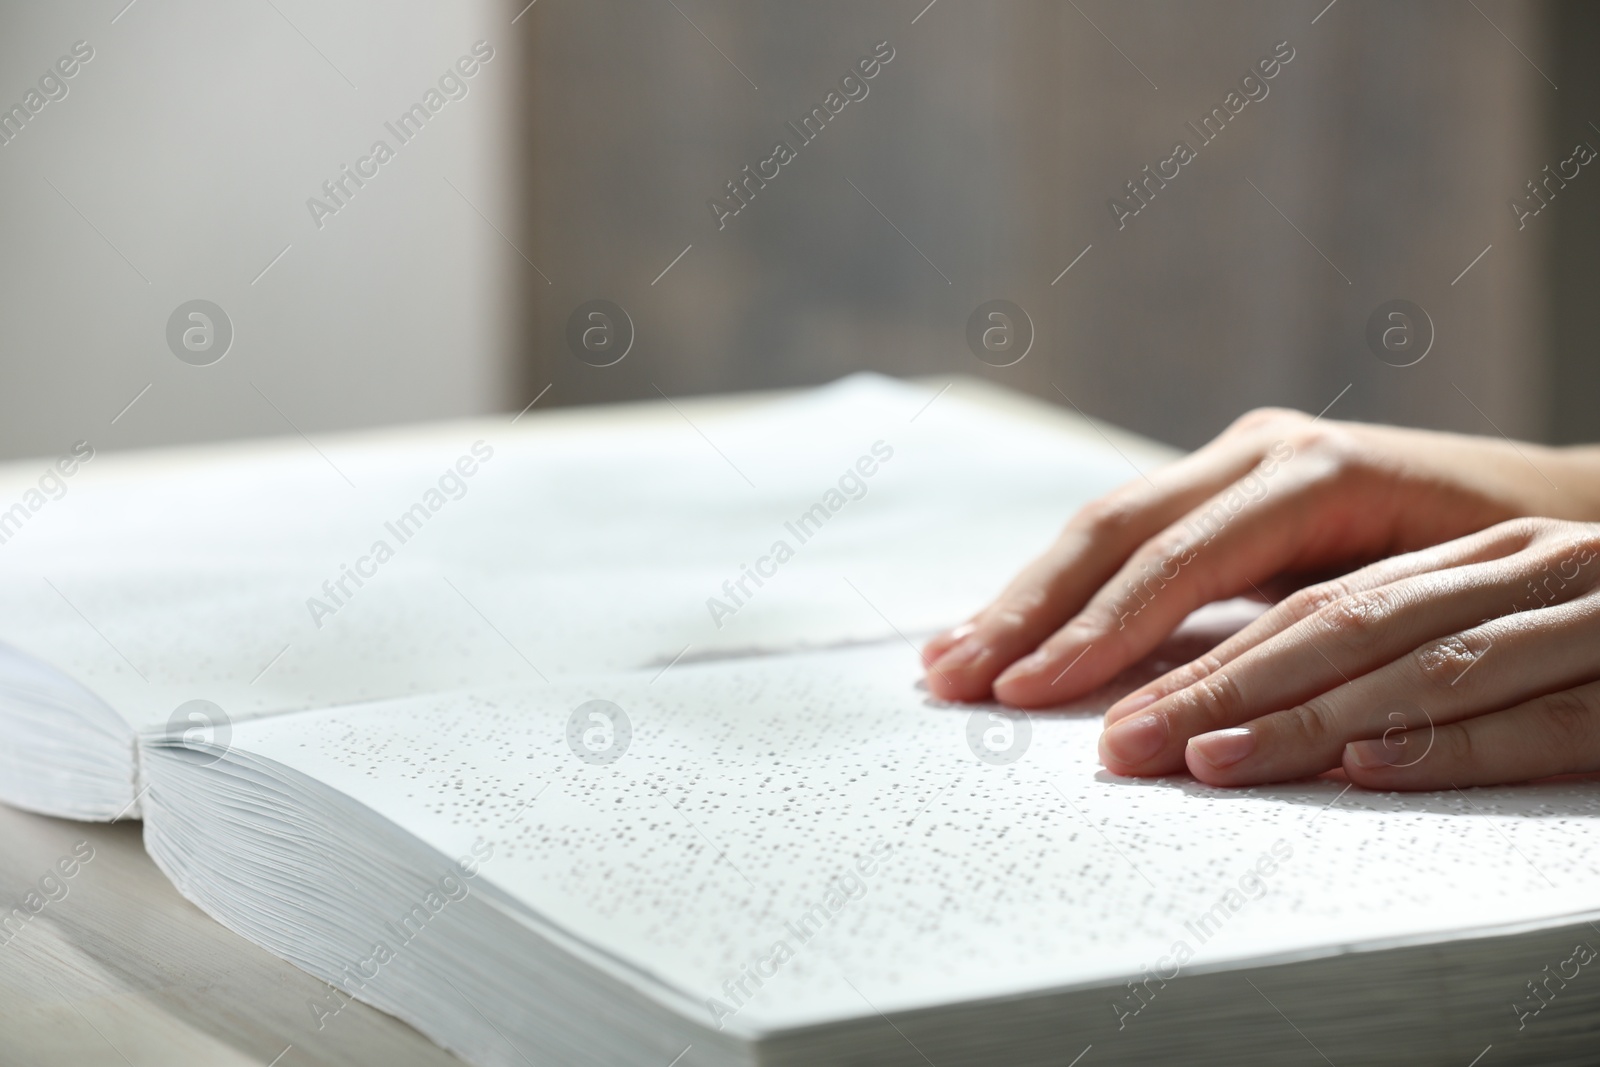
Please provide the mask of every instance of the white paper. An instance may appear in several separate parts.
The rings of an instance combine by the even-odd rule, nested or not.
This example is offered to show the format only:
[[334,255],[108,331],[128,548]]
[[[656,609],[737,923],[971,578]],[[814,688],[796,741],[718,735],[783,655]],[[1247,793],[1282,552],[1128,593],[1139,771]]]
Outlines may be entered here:
[[[660,405],[570,428],[502,424],[453,439],[437,430],[365,445],[358,439],[318,451],[298,438],[209,460],[199,449],[137,478],[100,476],[91,461],[0,549],[1,640],[80,680],[140,729],[165,721],[185,700],[211,699],[235,720],[265,712],[657,664],[735,651],[831,645],[927,631],[958,620],[988,600],[1082,503],[1135,475],[1127,461],[1108,446],[996,414],[954,396],[863,374],[804,395],[692,420]],[[466,456],[476,471],[460,484],[403,544],[394,524]],[[359,587],[347,578],[341,604],[322,588],[357,565],[371,573]],[[742,595],[725,589],[756,567],[770,572],[761,586],[745,577]],[[24,464],[0,488],[0,504],[19,493]],[[818,504],[827,520],[796,531],[790,526]],[[394,556],[379,565],[371,549],[383,540]],[[780,540],[794,553],[779,565],[772,552]],[[711,597],[735,610],[714,614]]]
[[[985,708],[941,706],[925,698],[914,655],[893,643],[861,649],[700,665],[571,685],[454,695],[260,720],[236,730],[233,746],[317,778],[454,857],[482,836],[495,848],[481,875],[537,914],[705,1004],[705,1020],[760,1031],[836,1018],[903,1008],[1129,978],[1147,967],[1189,973],[1243,959],[1267,961],[1558,919],[1598,905],[1600,797],[1592,780],[1422,795],[1374,794],[1327,779],[1245,790],[1215,790],[1188,779],[1124,780],[1109,776],[1094,758],[1103,696],[1081,711],[1029,715],[1031,741],[1016,762],[995,765],[976,758],[967,731],[1002,730],[983,751],[1006,750],[1005,724]],[[569,716],[589,699],[610,700],[626,712],[631,740],[614,763],[585,762],[568,741]],[[890,852],[811,928],[803,920],[873,850]],[[728,991],[747,968],[773,972],[747,1004]],[[612,751],[622,733],[589,719],[594,751]]]

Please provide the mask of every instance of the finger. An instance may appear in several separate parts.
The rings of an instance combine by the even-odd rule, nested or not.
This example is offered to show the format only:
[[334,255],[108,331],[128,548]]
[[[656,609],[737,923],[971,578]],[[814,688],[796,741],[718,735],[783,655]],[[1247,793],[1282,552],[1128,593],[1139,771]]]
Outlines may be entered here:
[[[1415,729],[1431,721],[1436,726],[1498,711],[1549,692],[1589,682],[1595,677],[1595,602],[1587,596],[1567,604],[1516,614],[1424,645],[1402,659],[1290,709],[1263,716],[1246,725],[1195,737],[1187,745],[1187,767],[1197,778],[1212,785],[1248,785],[1310,776],[1340,765],[1345,746],[1353,741],[1379,739],[1396,724]],[[1414,710],[1392,720],[1397,706]]]
[[924,667],[934,663],[963,638],[976,631],[977,623],[969,620],[936,636],[925,643],[921,654]]
[[1165,774],[1183,769],[1190,738],[1250,722],[1280,710],[1300,705],[1400,659],[1429,641],[1463,631],[1506,611],[1537,561],[1531,556],[1514,569],[1498,561],[1436,571],[1344,597],[1240,655],[1193,684],[1154,703],[1145,713],[1110,724],[1100,740],[1101,759],[1113,773],[1129,775]]
[[1451,568],[1501,559],[1527,547],[1533,536],[1530,527],[1520,523],[1510,523],[1441,545],[1385,559],[1339,578],[1300,590],[1218,645],[1210,653],[1163,675],[1117,701],[1105,712],[1105,725],[1110,725],[1196,683],[1302,621],[1328,609],[1338,601],[1414,577]]
[[995,694],[1002,702],[1022,707],[1050,706],[1078,696],[1104,683],[1155,648],[1191,612],[1205,603],[1250,590],[1252,583],[1278,573],[1304,557],[1306,546],[1323,540],[1316,527],[1341,507],[1341,493],[1330,493],[1321,463],[1294,470],[1275,463],[1270,469],[1263,465],[1215,496],[1208,499],[1139,548],[1076,616],[1034,653],[1006,670],[995,683]]
[[962,626],[929,642],[924,651],[929,689],[936,698],[954,700],[988,699],[995,677],[1074,615],[1141,543],[1259,462],[1263,446],[1253,441],[1226,436],[1162,470],[1158,482],[1136,481],[1081,510],[1069,523],[1056,543],[1015,578],[995,602]]
[[1428,790],[1519,782],[1562,774],[1600,771],[1600,681],[1552,693],[1495,713],[1386,738],[1353,742],[1345,747],[1342,765],[1349,779],[1364,787],[1376,790]]
[[1272,608],[1221,645],[1217,653],[1231,659],[1329,606],[1340,598],[1393,583],[1414,576],[1506,558],[1528,549],[1538,536],[1538,527],[1530,522],[1514,521],[1445,543],[1379,560],[1347,575],[1300,590]]
[[[1276,440],[1272,432],[1306,420],[1304,413],[1288,409],[1265,408],[1253,410],[1240,417],[1208,445],[1164,468],[1158,475],[1168,488],[1188,487],[1189,495],[1182,497],[1169,493],[1172,499],[1164,504],[1160,525],[1167,523],[1196,502],[1215,493],[1261,459],[1263,451],[1271,449]],[[976,631],[978,615],[969,620],[934,637],[923,646],[924,663],[933,663],[963,639]],[[1140,483],[1132,483],[1122,491],[1139,489]]]

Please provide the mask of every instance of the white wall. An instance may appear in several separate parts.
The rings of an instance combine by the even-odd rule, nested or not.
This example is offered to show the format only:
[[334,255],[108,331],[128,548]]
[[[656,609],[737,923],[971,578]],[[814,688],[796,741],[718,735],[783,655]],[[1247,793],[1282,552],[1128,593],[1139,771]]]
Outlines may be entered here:
[[[251,435],[317,431],[514,406],[512,307],[522,259],[471,205],[515,236],[505,131],[518,88],[515,10],[481,0],[442,4],[361,0],[332,6],[311,0],[135,0],[34,4],[8,0],[0,11],[0,108],[16,104],[75,42],[86,41],[94,55],[0,152],[0,458],[54,452],[83,437],[104,449]],[[165,326],[175,307],[197,297],[223,307],[236,332],[230,352],[213,366],[190,366],[169,352]],[[496,52],[411,143],[402,146],[386,128],[481,39]],[[305,202],[381,137],[398,150],[319,230]]]

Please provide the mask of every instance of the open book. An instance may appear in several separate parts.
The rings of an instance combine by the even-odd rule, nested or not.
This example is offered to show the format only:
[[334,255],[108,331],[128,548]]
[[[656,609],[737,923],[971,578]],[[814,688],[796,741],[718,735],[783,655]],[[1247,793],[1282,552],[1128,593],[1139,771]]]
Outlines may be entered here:
[[[1589,779],[1421,796],[1372,795],[1329,779],[1244,791],[1112,778],[1094,760],[1098,713],[1119,687],[1052,713],[1024,715],[930,701],[911,645],[983,601],[1086,500],[1125,480],[1157,453],[991,402],[974,386],[936,391],[862,377],[740,410],[644,408],[614,418],[546,417],[490,428],[440,427],[405,438],[180,451],[130,470],[96,457],[3,544],[0,798],[30,809],[87,820],[140,816],[150,854],[186,896],[231,929],[332,983],[307,1009],[307,1029],[332,1026],[350,996],[390,1011],[473,1064],[1029,1064],[1185,1062],[1369,1062],[1466,1064],[1491,1044],[1495,1062],[1580,1062],[1592,1043],[1580,1021],[1599,1008],[1594,841],[1600,793]],[[1188,657],[1243,616],[1225,605],[1202,614],[1120,687]]]

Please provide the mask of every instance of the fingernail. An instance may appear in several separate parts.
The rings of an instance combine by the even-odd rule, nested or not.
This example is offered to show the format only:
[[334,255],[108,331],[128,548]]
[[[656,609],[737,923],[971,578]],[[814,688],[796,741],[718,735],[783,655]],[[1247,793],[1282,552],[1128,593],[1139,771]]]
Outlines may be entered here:
[[937,659],[931,667],[936,671],[957,671],[971,666],[988,652],[982,643],[969,637],[964,639]]
[[1138,764],[1144,762],[1159,752],[1166,742],[1168,732],[1165,720],[1154,715],[1146,715],[1123,721],[1108,729],[1103,733],[1101,741],[1102,752],[1108,754],[1118,762],[1126,764]]
[[996,680],[996,686],[1021,678],[1037,674],[1048,667],[1054,658],[1047,651],[1040,649],[1019,660],[1006,669]]
[[1224,768],[1235,764],[1250,755],[1256,744],[1255,732],[1247,728],[1241,727],[1216,731],[1196,736],[1189,741],[1189,748],[1205,762],[1216,769]]
[[1349,743],[1346,747],[1346,757],[1356,766],[1362,769],[1386,768],[1394,766],[1404,761],[1405,753],[1381,740],[1368,740]]
[[[925,665],[931,663],[976,630],[976,624],[968,622],[938,634],[924,644],[923,660]],[[931,649],[939,649],[936,654],[929,654]]]
[[1155,702],[1158,698],[1153,694],[1131,694],[1113,704],[1105,713],[1104,722],[1108,726],[1146,708]]

